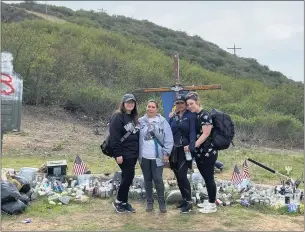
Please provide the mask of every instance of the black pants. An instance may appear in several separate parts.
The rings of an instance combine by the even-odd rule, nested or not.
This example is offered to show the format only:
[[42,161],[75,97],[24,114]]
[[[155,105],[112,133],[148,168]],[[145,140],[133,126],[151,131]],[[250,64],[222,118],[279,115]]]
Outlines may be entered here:
[[132,185],[133,179],[135,175],[135,167],[137,160],[137,158],[133,158],[125,159],[123,157],[123,163],[121,164],[119,164],[119,166],[122,172],[122,179],[119,188],[117,196],[117,200],[126,203],[128,202],[128,195],[130,186]]
[[211,203],[215,203],[216,199],[216,193],[217,193],[215,180],[214,179],[214,171],[215,163],[217,159],[218,155],[218,153],[214,154],[211,154],[210,157],[206,157],[202,155],[200,158],[196,158],[197,167],[203,178],[205,182],[208,194],[210,204]]
[[176,148],[177,155],[177,159],[175,163],[170,163],[172,169],[176,177],[178,186],[181,193],[183,199],[187,201],[191,201],[191,188],[189,180],[187,178],[187,173],[188,169],[192,167],[192,161],[187,161],[185,157],[184,147],[182,146]]
[[163,176],[163,166],[157,166],[156,161],[157,160],[152,159],[148,159],[142,158],[141,163],[141,167],[144,178],[145,188],[148,200],[149,199],[153,199],[153,182],[154,182],[158,197],[159,198],[164,198],[164,184],[162,174]]

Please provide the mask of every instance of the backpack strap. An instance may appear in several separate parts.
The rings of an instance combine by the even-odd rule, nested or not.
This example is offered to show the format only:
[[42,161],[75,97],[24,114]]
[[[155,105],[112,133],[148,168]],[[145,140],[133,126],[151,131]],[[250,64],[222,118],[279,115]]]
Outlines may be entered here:
[[150,133],[151,137],[152,136],[155,143],[155,144],[159,144],[163,149],[164,147],[164,146],[152,131]]
[[119,140],[122,142],[126,139],[127,139],[127,137],[132,133],[129,131]]
[[[127,132],[120,140],[122,143],[126,138],[127,140],[127,138],[132,132],[131,131],[127,131]],[[135,126],[135,130],[138,131],[140,130],[140,127]]]
[[[126,135],[122,136],[121,140],[120,138],[121,144],[125,139],[126,141],[127,137],[132,133],[130,131],[126,131],[128,132],[124,134]],[[110,125],[112,119],[115,113],[110,117],[108,125],[109,124]],[[125,116],[121,113],[118,113],[123,117]],[[136,128],[137,130],[140,128]]]

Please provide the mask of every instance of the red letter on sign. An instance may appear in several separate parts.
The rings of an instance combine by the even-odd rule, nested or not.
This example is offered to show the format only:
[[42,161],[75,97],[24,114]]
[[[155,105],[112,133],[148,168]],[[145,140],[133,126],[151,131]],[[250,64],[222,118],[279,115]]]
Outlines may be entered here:
[[[12,77],[7,74],[3,73],[1,73],[1,78],[0,83],[2,83],[8,86],[9,90],[7,91],[2,89],[1,88],[0,93],[6,95],[10,95],[14,93],[15,92],[14,88],[11,83],[12,81]],[[4,76],[8,78],[8,80],[2,79],[3,75]]]

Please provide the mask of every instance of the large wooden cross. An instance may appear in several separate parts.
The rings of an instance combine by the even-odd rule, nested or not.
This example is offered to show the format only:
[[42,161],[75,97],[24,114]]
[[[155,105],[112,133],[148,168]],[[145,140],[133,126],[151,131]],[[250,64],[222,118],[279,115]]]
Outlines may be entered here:
[[180,55],[176,54],[174,56],[174,73],[175,85],[171,87],[150,88],[145,88],[137,89],[133,92],[136,93],[143,93],[162,92],[176,92],[176,94],[180,93],[184,91],[204,90],[210,90],[217,89],[221,89],[221,85],[220,84],[208,85],[200,85],[194,86],[196,85],[188,86],[183,86],[180,84],[179,65],[179,56]]

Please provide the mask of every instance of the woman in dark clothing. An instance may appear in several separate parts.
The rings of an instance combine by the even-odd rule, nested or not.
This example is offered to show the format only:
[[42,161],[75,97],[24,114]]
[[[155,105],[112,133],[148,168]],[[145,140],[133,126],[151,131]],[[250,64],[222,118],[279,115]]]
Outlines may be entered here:
[[137,211],[128,203],[128,195],[129,189],[132,184],[135,173],[135,166],[138,158],[139,152],[139,137],[138,118],[138,114],[135,97],[131,94],[125,94],[123,97],[122,102],[119,108],[116,113],[112,116],[109,128],[110,140],[111,147],[113,148],[113,155],[122,172],[122,178],[117,195],[117,199],[113,203],[115,210],[119,213],[129,212],[133,212]]
[[192,158],[190,153],[185,153],[184,148],[185,146],[189,146],[191,152],[194,152],[195,146],[196,135],[195,126],[196,118],[195,114],[186,109],[186,102],[184,94],[178,94],[175,99],[176,113],[170,118],[169,123],[171,127],[173,133],[174,143],[172,154],[170,157],[170,166],[174,173],[176,177],[178,185],[183,199],[181,203],[177,208],[180,208],[181,213],[186,213],[192,210],[191,188],[189,180],[187,178],[187,173],[188,169],[192,167]]
[[[205,213],[212,213],[217,211],[216,204],[215,205],[216,197],[216,186],[214,178],[214,171],[215,163],[217,159],[218,155],[218,151],[214,147],[210,140],[210,136],[213,125],[212,120],[210,113],[206,111],[201,108],[199,98],[197,93],[191,92],[186,95],[188,108],[191,112],[195,112],[197,115],[196,125],[196,129],[197,139],[195,144],[196,150],[195,155],[195,159],[197,167],[201,174],[205,182],[207,189],[209,200],[209,204],[204,208],[199,211]],[[185,149],[186,151],[189,149],[186,145]]]

